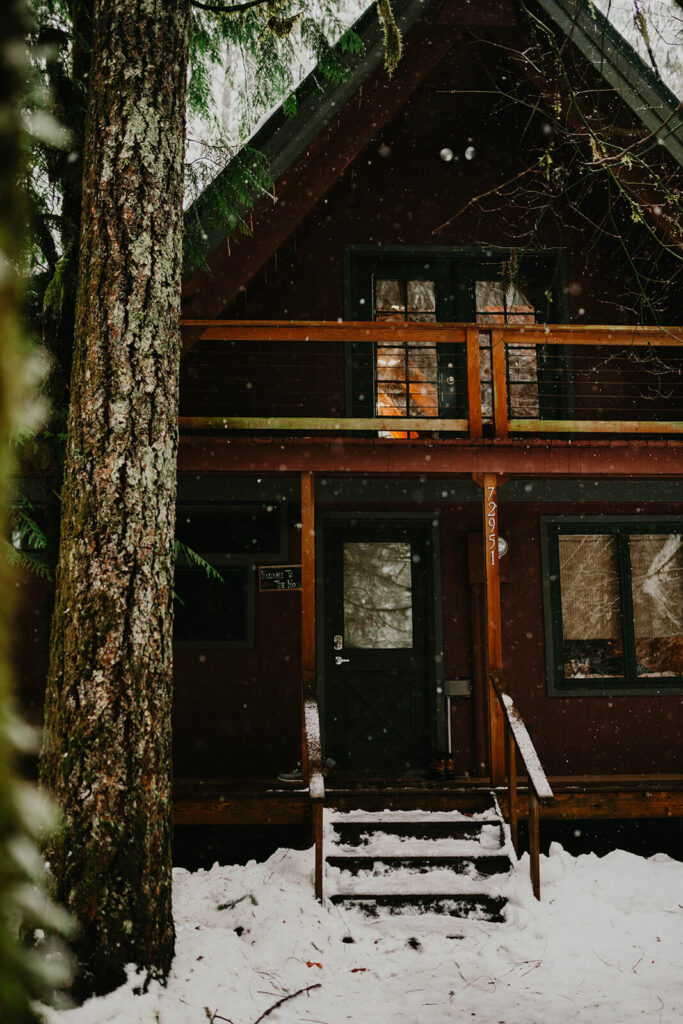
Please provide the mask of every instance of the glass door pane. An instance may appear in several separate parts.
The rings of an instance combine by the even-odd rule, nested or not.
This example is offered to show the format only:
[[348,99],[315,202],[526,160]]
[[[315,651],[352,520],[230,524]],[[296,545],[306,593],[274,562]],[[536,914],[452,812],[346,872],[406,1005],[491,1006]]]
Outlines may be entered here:
[[411,546],[409,542],[345,542],[343,546],[343,599],[345,648],[382,649],[408,649],[413,647],[413,620],[411,566]]

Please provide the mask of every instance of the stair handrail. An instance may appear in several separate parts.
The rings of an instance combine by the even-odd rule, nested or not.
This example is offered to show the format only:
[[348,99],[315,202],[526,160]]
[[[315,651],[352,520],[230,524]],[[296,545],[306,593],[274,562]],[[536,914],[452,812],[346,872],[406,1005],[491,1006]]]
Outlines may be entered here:
[[505,766],[508,797],[508,814],[510,831],[514,850],[518,853],[517,769],[517,751],[520,756],[528,778],[528,815],[530,874],[534,896],[540,901],[540,840],[539,836],[540,804],[548,804],[555,798],[524,721],[512,698],[507,691],[503,675],[497,668],[490,672],[491,685],[503,712],[505,735]]
[[303,722],[304,745],[303,777],[308,789],[311,811],[311,817],[315,848],[315,865],[314,878],[315,894],[318,899],[322,899],[323,857],[323,805],[325,797],[325,791],[319,706],[315,695],[309,695],[304,699]]

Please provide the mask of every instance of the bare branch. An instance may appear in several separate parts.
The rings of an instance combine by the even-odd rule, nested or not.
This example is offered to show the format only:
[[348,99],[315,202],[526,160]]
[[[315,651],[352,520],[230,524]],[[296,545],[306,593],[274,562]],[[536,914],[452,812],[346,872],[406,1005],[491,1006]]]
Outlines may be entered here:
[[316,983],[303,988],[295,992],[285,996],[276,1002],[257,1019],[253,1024],[258,1024],[280,1006],[286,1002],[305,992],[321,987],[321,983]]

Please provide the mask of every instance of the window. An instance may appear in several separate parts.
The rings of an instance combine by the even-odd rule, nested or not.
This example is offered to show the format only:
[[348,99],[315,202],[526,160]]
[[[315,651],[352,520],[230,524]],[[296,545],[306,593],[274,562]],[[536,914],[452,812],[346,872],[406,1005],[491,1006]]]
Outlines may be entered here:
[[[200,504],[177,504],[176,537],[180,545],[176,568],[174,641],[178,646],[200,648],[251,648],[254,642],[255,566],[257,562],[281,560],[286,553],[286,522],[283,505],[260,503],[228,504],[207,502]],[[205,564],[197,565],[197,555]]]
[[[419,247],[413,249],[359,247],[346,250],[346,318],[401,322],[419,321],[479,323],[484,422],[492,422],[491,343],[490,328],[498,325],[531,324],[544,321],[561,322],[565,319],[559,253],[520,254],[498,250],[460,250]],[[465,346],[423,343],[372,346],[365,343],[350,346],[350,386],[346,396],[349,416],[381,416],[463,418],[468,415]],[[544,394],[552,395],[537,346],[515,346],[508,359],[508,389],[509,415],[514,418],[540,417]],[[516,283],[507,283],[513,266]],[[387,436],[407,435],[389,432]]]
[[[504,285],[502,281],[475,280],[475,308],[476,322],[483,326],[523,325],[536,323],[536,310],[519,285]],[[514,347],[508,356],[508,394],[509,414],[514,417],[539,417],[538,360],[536,345]],[[482,410],[484,422],[493,422],[493,397],[491,335],[489,331],[481,331],[479,337]]]
[[[402,416],[435,417],[439,416],[437,346],[428,342],[418,342],[410,345],[389,346],[377,344],[376,349],[376,416]],[[377,277],[374,282],[375,314],[374,319],[381,322],[392,321],[396,322],[436,321],[436,289],[434,280],[389,279]]]
[[612,518],[596,521],[570,519],[544,522],[545,612],[549,691],[555,694],[643,693],[683,689],[683,525],[659,520],[637,521]]

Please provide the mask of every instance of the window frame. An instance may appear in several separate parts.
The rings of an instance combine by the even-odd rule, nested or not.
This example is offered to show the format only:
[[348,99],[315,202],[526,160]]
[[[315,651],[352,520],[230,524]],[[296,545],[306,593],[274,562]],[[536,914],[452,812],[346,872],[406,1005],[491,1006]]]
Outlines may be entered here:
[[[178,649],[213,650],[238,650],[253,649],[255,645],[256,573],[258,565],[277,564],[287,560],[288,541],[288,504],[286,499],[233,502],[217,499],[203,501],[193,498],[179,498],[176,507],[176,518],[185,511],[199,510],[204,513],[209,512],[220,515],[223,510],[247,515],[257,509],[262,509],[270,505],[275,509],[278,517],[277,534],[278,538],[277,547],[273,550],[236,553],[211,551],[206,548],[192,548],[219,572],[228,569],[240,569],[245,576],[246,602],[245,616],[246,634],[244,640],[176,640],[174,631],[173,645]],[[203,569],[196,567],[183,553],[176,559],[176,568],[204,573]]]
[[[653,677],[637,677],[635,665],[635,631],[631,582],[631,568],[627,550],[629,534],[667,533],[683,533],[683,517],[672,515],[614,516],[540,516],[543,605],[547,694],[551,697],[593,696],[597,697],[674,695],[683,693],[683,676]],[[617,563],[625,674],[623,679],[608,677],[585,679],[567,679],[564,674],[561,592],[558,537],[562,534],[605,534],[617,537]]]
[[[408,272],[424,279],[428,276],[425,264],[429,264],[437,285],[436,317],[438,322],[476,323],[476,281],[481,279],[502,280],[502,266],[516,251],[521,274],[530,290],[530,298],[536,307],[540,289],[551,291],[552,299],[544,309],[538,304],[537,322],[544,322],[551,307],[554,315],[547,322],[568,323],[567,253],[562,249],[527,250],[492,246],[408,246],[359,244],[346,246],[344,250],[344,317],[348,320],[374,320],[374,279],[377,275],[402,277]],[[361,341],[346,347],[346,411],[349,416],[374,415],[377,388],[375,345]],[[440,415],[466,416],[467,392],[465,381],[465,366],[460,367],[461,384],[451,401],[454,410],[441,412],[442,401],[441,372],[438,387]],[[571,417],[573,402],[566,367],[552,384],[555,394],[561,394],[564,415]],[[569,357],[563,346],[555,354],[567,362]],[[539,346],[539,382],[542,371],[543,347]],[[449,353],[448,357],[463,360],[465,351]],[[359,391],[365,402],[360,404],[356,396]],[[512,395],[508,388],[508,405]],[[549,288],[542,287],[549,280]],[[543,417],[542,404],[539,413]]]

